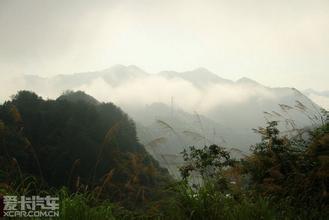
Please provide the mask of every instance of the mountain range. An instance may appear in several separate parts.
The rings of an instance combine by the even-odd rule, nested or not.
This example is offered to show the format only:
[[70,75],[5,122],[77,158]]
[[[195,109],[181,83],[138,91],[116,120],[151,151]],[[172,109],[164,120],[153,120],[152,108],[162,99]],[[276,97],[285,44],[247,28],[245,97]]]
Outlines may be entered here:
[[303,91],[303,93],[306,95],[316,103],[326,109],[329,109],[329,91],[317,91],[313,89],[308,89]]
[[150,74],[135,66],[117,65],[101,71],[79,73],[68,75],[59,75],[48,78],[30,75],[22,75],[23,85],[16,90],[24,89],[36,92],[44,97],[54,98],[60,96],[65,90],[83,91],[95,98],[100,102],[110,101],[119,106],[135,120],[139,140],[155,158],[173,174],[177,173],[176,166],[182,162],[180,152],[188,146],[201,146],[211,144],[217,144],[227,147],[238,157],[249,152],[249,146],[259,141],[259,136],[251,130],[260,126],[265,126],[266,121],[279,120],[281,130],[285,132],[316,125],[321,122],[320,106],[310,99],[316,95],[329,99],[329,93],[318,93],[312,90],[301,92],[293,88],[284,87],[280,88],[273,88],[265,86],[251,79],[244,78],[234,81],[222,78],[204,68],[200,68],[186,72],[164,71],[157,74]]

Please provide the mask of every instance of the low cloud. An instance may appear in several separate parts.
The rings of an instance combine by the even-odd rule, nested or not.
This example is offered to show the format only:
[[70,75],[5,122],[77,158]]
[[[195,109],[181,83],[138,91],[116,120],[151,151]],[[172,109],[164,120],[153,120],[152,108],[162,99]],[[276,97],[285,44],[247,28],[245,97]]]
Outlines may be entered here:
[[[84,91],[100,101],[107,102],[112,102],[125,109],[134,110],[141,110],[147,105],[155,103],[162,103],[170,105],[172,98],[174,106],[192,114],[195,111],[205,114],[214,109],[223,106],[236,106],[253,100],[262,101],[277,98],[277,94],[275,94],[269,89],[260,85],[237,83],[222,83],[214,84],[212,83],[205,85],[201,88],[189,81],[178,77],[169,78],[159,75],[148,74],[148,75],[136,77],[128,80],[124,80],[118,85],[111,85],[102,77],[94,78],[87,82],[73,88],[64,88],[64,90]],[[19,90],[31,90],[44,97],[55,99],[63,92],[63,86],[59,89],[55,82],[54,78],[30,78],[20,74],[5,74],[0,76],[2,86],[0,88],[0,102],[7,100]],[[115,75],[117,78],[121,75]]]
[[310,93],[309,98],[312,100],[317,104],[326,109],[329,110],[329,98],[328,96],[324,96],[315,94],[311,94]]
[[106,82],[103,78],[98,78],[87,84],[74,88],[74,90],[82,90],[101,101],[110,101],[120,106],[131,109],[132,108],[142,108],[153,103],[164,103],[170,106],[172,97],[176,107],[188,112],[192,112],[196,110],[202,113],[206,113],[214,108],[226,105],[236,105],[247,102],[251,99],[256,99],[260,100],[265,99],[275,99],[275,95],[266,88],[259,86],[244,84],[210,84],[204,88],[199,88],[188,81],[178,78],[169,79],[158,75],[152,75],[128,81],[118,86],[112,86]]
[[2,103],[7,100],[19,90],[22,89],[26,88],[26,83],[22,74],[19,74],[14,73],[10,74],[1,74],[0,77],[0,103]]

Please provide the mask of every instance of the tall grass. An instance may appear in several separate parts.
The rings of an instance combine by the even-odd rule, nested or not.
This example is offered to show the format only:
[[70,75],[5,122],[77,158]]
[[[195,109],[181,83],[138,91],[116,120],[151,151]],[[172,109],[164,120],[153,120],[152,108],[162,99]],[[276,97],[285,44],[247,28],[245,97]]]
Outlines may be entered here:
[[63,187],[57,194],[60,199],[60,219],[66,220],[79,219],[91,220],[98,219],[107,219],[111,220],[115,218],[112,210],[114,205],[109,202],[96,203],[98,201],[93,199],[92,194],[88,193],[80,194],[74,194],[70,195],[67,190]]

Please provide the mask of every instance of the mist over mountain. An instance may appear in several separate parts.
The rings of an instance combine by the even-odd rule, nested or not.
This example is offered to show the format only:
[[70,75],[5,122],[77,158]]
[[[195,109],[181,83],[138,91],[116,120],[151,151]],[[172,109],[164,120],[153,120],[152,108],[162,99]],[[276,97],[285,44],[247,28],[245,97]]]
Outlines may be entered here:
[[200,146],[211,144],[217,144],[227,147],[235,152],[237,156],[248,153],[250,145],[256,143],[260,139],[251,129],[264,125],[267,121],[278,120],[282,130],[288,130],[313,126],[320,121],[320,107],[309,99],[315,95],[328,98],[326,93],[316,93],[312,91],[307,92],[308,97],[297,90],[292,88],[275,88],[267,87],[251,79],[243,78],[236,81],[224,79],[204,68],[200,68],[186,72],[164,71],[157,74],[150,74],[135,66],[117,65],[101,71],[80,73],[69,75],[59,75],[47,78],[30,75],[18,75],[11,79],[17,82],[11,88],[7,88],[5,95],[10,91],[14,93],[18,90],[24,89],[31,90],[47,98],[58,98],[65,90],[83,91],[91,96],[86,97],[89,103],[112,102],[119,106],[131,116],[136,123],[138,138],[163,166],[169,167],[181,162],[180,152],[189,145]]
[[329,109],[329,91],[318,91],[311,89],[309,89],[302,92],[306,95],[316,103],[326,109]]
[[168,79],[175,79],[179,78],[185,80],[202,89],[210,84],[227,83],[229,84],[234,82],[226,79],[224,79],[204,68],[197,68],[197,69],[190,71],[183,72],[167,71],[160,72],[158,75],[162,76]]
[[0,0],[0,219],[27,217],[34,219],[51,218],[88,220],[93,219],[225,220],[248,219],[329,219],[329,73],[329,0],[295,0],[291,1],[237,0],[139,0],[92,0]]

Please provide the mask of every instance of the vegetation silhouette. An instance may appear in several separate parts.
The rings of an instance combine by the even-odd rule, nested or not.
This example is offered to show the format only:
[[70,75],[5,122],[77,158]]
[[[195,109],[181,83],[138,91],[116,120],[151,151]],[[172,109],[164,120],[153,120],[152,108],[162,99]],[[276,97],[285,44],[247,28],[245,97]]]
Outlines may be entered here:
[[[239,149],[225,148],[216,144],[211,144],[206,135],[186,130],[178,132],[169,123],[159,120],[159,125],[183,142],[182,135],[192,136],[196,142],[204,142],[205,146],[201,148],[192,146],[182,152],[183,163],[173,164],[175,155],[168,155],[158,151],[158,146],[167,142],[166,137],[158,137],[145,146],[151,153],[150,155],[138,141],[134,122],[128,116],[112,103],[101,103],[82,92],[66,92],[56,100],[44,100],[33,92],[22,91],[0,106],[0,195],[57,195],[60,199],[61,219],[233,219],[328,219],[329,215],[328,189],[329,185],[329,113],[324,110],[320,111],[309,109],[302,103],[297,101],[295,106],[280,104],[283,113],[272,111],[263,113],[267,120],[267,125],[253,130],[261,136],[260,142],[252,146],[249,153],[240,158],[233,158],[232,154]],[[292,111],[302,111],[313,126],[306,128],[298,128],[295,122],[288,118]],[[169,176],[168,171],[160,166],[151,154],[162,158],[169,166],[178,166],[182,178],[174,179]],[[201,117],[197,115],[198,123],[203,133]],[[281,127],[286,128],[285,132],[280,132]]]

